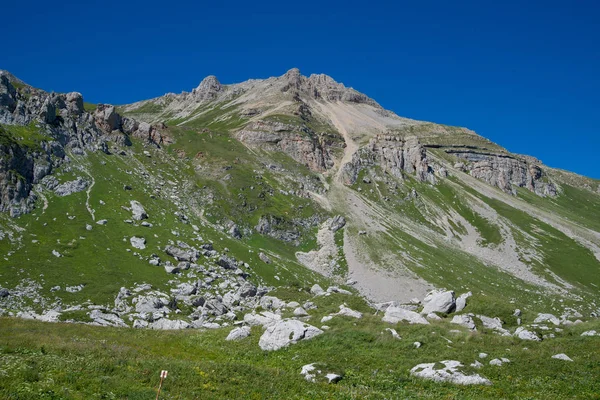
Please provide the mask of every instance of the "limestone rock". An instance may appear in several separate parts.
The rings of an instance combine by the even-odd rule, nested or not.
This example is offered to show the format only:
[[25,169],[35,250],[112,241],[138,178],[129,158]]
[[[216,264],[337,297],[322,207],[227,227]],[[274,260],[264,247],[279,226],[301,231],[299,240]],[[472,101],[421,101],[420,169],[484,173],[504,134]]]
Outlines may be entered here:
[[472,292],[468,292],[463,294],[462,294],[456,299],[456,303],[455,312],[461,312],[466,307],[467,303],[467,299],[472,296]]
[[262,335],[259,341],[259,345],[262,350],[271,351],[280,349],[296,343],[301,340],[308,340],[323,333],[323,331],[313,326],[301,322],[297,320],[283,320],[273,325],[269,326]]
[[476,330],[476,326],[474,322],[472,317],[469,315],[464,314],[460,315],[455,315],[451,321],[449,322],[460,325],[467,328],[471,330]]
[[466,375],[457,369],[463,366],[459,361],[449,360],[439,362],[445,366],[439,369],[435,369],[436,363],[428,363],[420,364],[414,367],[410,371],[411,375],[436,382],[448,382],[463,385],[491,385],[491,383],[488,379],[483,377],[478,374]]
[[72,181],[66,182],[57,186],[54,190],[57,195],[62,197],[85,190],[88,186],[88,182],[79,176],[77,179]]
[[529,330],[523,327],[520,327],[515,330],[514,336],[515,336],[523,340],[537,341],[541,341],[541,339],[536,333]]
[[141,203],[137,202],[139,201],[131,200],[133,201],[130,201],[132,216],[133,219],[138,221],[149,218],[148,217],[148,215],[145,210]]
[[142,237],[137,237],[135,236],[130,238],[130,242],[132,246],[133,247],[137,249],[144,249],[146,248],[145,243],[146,245],[146,239]]
[[433,312],[440,313],[448,313],[453,312],[456,306],[455,301],[455,296],[453,291],[432,291],[426,295],[423,301],[424,307],[420,314],[428,314]]
[[565,354],[564,353],[560,353],[552,356],[553,359],[557,359],[560,360],[573,362],[573,360]]
[[250,327],[246,326],[242,326],[244,327],[239,327],[234,329],[230,332],[226,338],[227,341],[234,341],[241,340],[249,336],[251,332],[251,331]]
[[381,319],[385,322],[395,324],[401,321],[406,321],[412,324],[423,324],[428,325],[429,323],[424,317],[417,313],[412,311],[406,310],[402,308],[392,306],[387,308],[384,317]]

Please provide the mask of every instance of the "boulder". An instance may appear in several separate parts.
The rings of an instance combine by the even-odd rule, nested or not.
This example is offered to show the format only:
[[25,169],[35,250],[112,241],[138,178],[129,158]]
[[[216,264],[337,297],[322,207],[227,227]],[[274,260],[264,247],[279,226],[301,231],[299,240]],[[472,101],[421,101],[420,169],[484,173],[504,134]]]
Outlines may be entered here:
[[165,252],[179,261],[183,261],[194,262],[198,259],[198,255],[199,255],[197,251],[193,249],[182,249],[182,248],[170,245],[165,246]]
[[233,258],[228,256],[222,255],[217,262],[218,265],[224,268],[229,270],[233,270],[237,269],[237,261]]
[[151,329],[160,330],[175,330],[186,329],[191,327],[191,325],[185,321],[179,320],[171,320],[164,318],[162,318],[157,321],[151,323],[147,326]]
[[339,315],[346,316],[358,319],[362,318],[362,313],[351,309],[349,308],[344,305],[339,305],[340,311],[334,315]]
[[466,307],[467,303],[467,299],[472,296],[472,292],[469,292],[462,294],[456,299],[456,303],[455,312],[459,312],[463,310]]
[[270,312],[265,311],[258,314],[254,313],[250,314],[244,314],[244,321],[247,325],[252,326],[260,326],[267,327],[275,324],[281,321],[281,316]]
[[137,201],[134,200],[130,201],[132,216],[133,219],[139,221],[148,218],[148,214],[146,212],[143,206]]
[[449,313],[455,310],[456,306],[455,296],[453,291],[438,291],[437,290],[429,292],[423,301],[424,306],[421,313],[426,315],[433,312],[440,313]]
[[417,313],[413,311],[406,310],[402,308],[392,306],[387,308],[384,317],[381,319],[386,322],[394,324],[402,321],[406,321],[412,324],[421,324],[428,325],[429,323],[424,317]]
[[315,284],[311,287],[310,291],[311,293],[312,294],[316,296],[322,295],[325,293],[321,286],[317,284]]
[[146,239],[142,237],[135,237],[135,236],[130,238],[130,242],[132,246],[133,247],[137,249],[141,249],[141,250],[146,248],[145,243],[146,243]]
[[476,327],[472,317],[469,315],[464,314],[460,315],[455,315],[451,321],[449,322],[460,325],[467,328],[471,330],[476,330]]
[[240,287],[238,291],[239,297],[244,298],[253,297],[257,295],[257,288],[252,283],[248,282],[244,282]]
[[412,368],[410,372],[411,375],[436,382],[448,382],[463,385],[491,385],[491,382],[478,374],[466,375],[457,369],[463,366],[459,361],[449,360],[439,362],[445,366],[435,370],[436,363],[428,363],[420,364]]
[[301,340],[308,340],[323,333],[323,331],[311,325],[303,323],[297,320],[282,320],[268,327],[259,340],[259,345],[262,350],[271,351],[280,349],[296,343]]
[[520,327],[515,330],[514,335],[515,336],[523,340],[540,341],[541,341],[541,338],[534,332],[528,330],[523,327]]
[[57,195],[62,197],[85,190],[88,186],[88,182],[81,177],[77,177],[77,179],[72,181],[66,182],[59,185],[53,190]]
[[276,297],[272,296],[263,296],[260,301],[260,306],[264,309],[268,310],[271,309],[276,310],[285,307],[286,303]]
[[559,326],[560,324],[560,319],[555,316],[552,314],[548,314],[540,313],[533,322],[536,324],[548,322],[549,322],[555,325],[555,326]]
[[294,309],[293,314],[294,316],[299,317],[307,316],[309,315],[304,308],[300,307],[298,307]]
[[552,356],[553,359],[557,359],[560,360],[573,362],[573,360],[565,354],[564,353],[560,353]]
[[244,326],[233,329],[226,338],[227,341],[235,341],[243,339],[249,336],[251,332],[251,328],[247,326]]
[[[590,330],[582,333],[581,336],[590,336],[588,337],[595,336],[600,336],[600,332],[598,332],[594,330]],[[0,295],[1,297],[1,293]]]

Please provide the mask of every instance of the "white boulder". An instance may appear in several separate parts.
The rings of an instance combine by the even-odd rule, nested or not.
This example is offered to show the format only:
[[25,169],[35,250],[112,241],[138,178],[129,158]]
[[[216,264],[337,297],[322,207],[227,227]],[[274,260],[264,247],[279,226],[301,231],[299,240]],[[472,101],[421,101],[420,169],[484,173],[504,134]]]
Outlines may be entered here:
[[280,349],[296,343],[301,340],[305,340],[310,339],[323,333],[323,331],[315,327],[297,320],[282,320],[268,327],[267,328],[259,340],[259,345],[262,350],[271,351]]
[[421,313],[426,315],[433,312],[440,313],[448,313],[454,311],[456,304],[455,295],[453,291],[441,291],[436,290],[429,292],[423,301],[424,306]]
[[429,323],[424,317],[417,313],[413,311],[406,310],[398,307],[391,306],[386,309],[384,317],[381,319],[385,322],[394,324],[402,321],[406,321],[412,324],[420,324],[429,325]]
[[414,367],[410,371],[411,375],[425,379],[431,380],[437,382],[449,382],[462,385],[491,385],[491,382],[478,374],[466,375],[458,370],[458,368],[464,366],[458,361],[451,360],[441,361],[444,366],[443,368],[435,369],[436,363],[428,363],[420,364]]
[[251,328],[247,326],[244,326],[233,329],[226,338],[227,341],[235,341],[243,339],[249,336],[251,332]]

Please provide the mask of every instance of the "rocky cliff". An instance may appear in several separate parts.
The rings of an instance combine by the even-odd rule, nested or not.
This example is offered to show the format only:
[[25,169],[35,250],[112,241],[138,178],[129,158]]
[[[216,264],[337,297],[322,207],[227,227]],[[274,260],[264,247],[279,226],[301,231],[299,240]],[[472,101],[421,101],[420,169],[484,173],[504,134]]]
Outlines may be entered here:
[[74,154],[83,154],[87,151],[98,151],[109,152],[110,141],[124,146],[130,144],[130,136],[141,138],[158,146],[164,142],[160,130],[162,125],[154,126],[119,115],[114,106],[100,104],[92,111],[86,112],[82,95],[76,92],[64,94],[48,93],[25,84],[4,71],[0,71],[0,132],[3,141],[0,145],[0,210],[9,212],[14,216],[30,211],[33,203],[32,189],[34,184],[38,183],[57,166],[66,160],[65,151],[70,151]]
[[466,163],[456,163],[458,168],[467,171],[473,176],[490,184],[499,188],[505,192],[516,195],[515,187],[523,187],[535,193],[540,196],[549,196],[553,197],[557,195],[557,187],[548,177],[542,166],[540,161],[532,157],[519,156],[508,154],[499,154],[466,149],[453,149],[446,152],[466,161]]
[[378,135],[377,137],[370,140],[367,146],[360,148],[353,156],[351,161],[343,166],[343,175],[345,184],[351,184],[355,183],[361,170],[366,167],[373,166],[379,166],[384,172],[402,180],[405,173],[415,177],[419,181],[423,182],[427,181],[433,184],[436,182],[432,167],[428,163],[426,150],[415,136],[411,136],[404,138],[392,135]]

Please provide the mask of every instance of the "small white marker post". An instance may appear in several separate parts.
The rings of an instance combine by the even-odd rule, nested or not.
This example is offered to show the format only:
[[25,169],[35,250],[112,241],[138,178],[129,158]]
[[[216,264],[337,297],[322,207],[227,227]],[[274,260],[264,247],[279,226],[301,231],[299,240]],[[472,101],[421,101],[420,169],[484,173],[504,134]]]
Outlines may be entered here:
[[164,379],[167,377],[168,373],[168,371],[166,370],[162,370],[160,376],[160,381],[157,393],[156,400],[158,400]]

